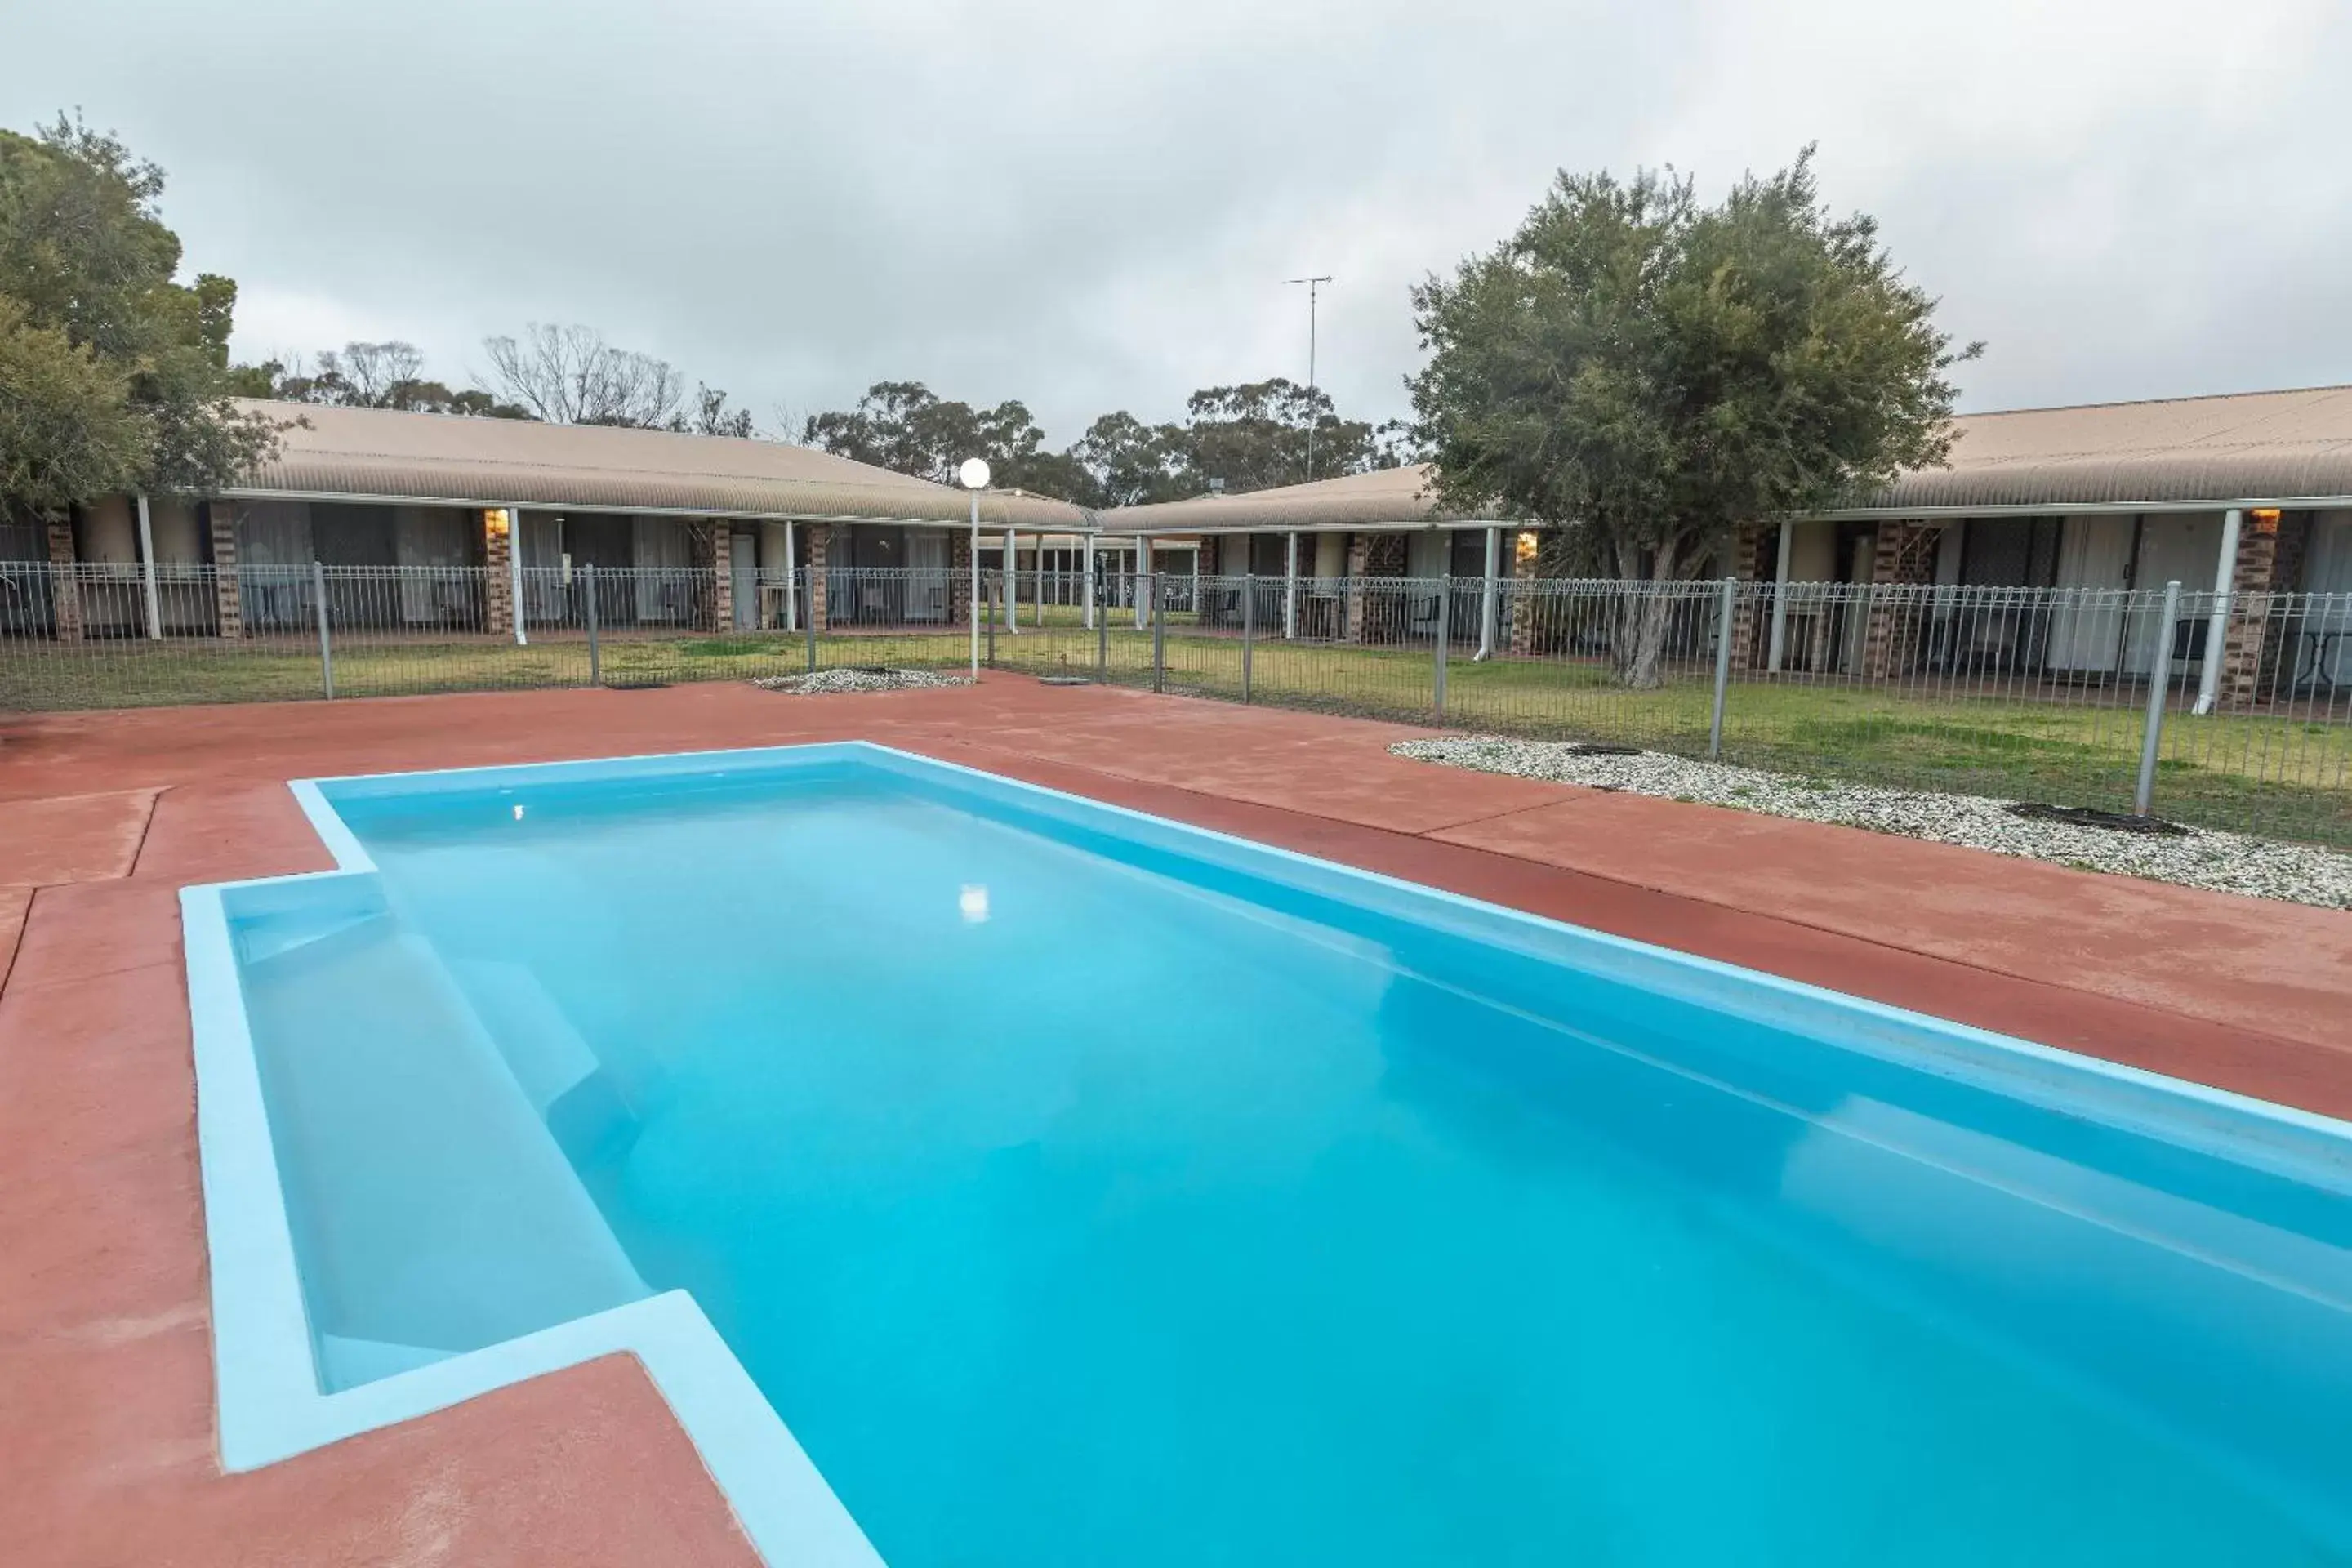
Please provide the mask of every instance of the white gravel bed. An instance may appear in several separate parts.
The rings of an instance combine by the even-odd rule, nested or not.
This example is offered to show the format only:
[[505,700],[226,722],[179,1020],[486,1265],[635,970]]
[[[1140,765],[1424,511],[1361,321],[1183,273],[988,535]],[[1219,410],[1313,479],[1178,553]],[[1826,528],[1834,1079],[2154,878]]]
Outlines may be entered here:
[[824,695],[961,687],[971,684],[968,676],[950,676],[924,670],[893,668],[825,668],[810,674],[755,678],[751,683],[762,689],[798,695]]
[[1644,752],[1628,755],[1584,754],[1574,744],[1489,738],[1406,740],[1389,748],[1397,755],[1480,771],[1711,804],[1782,816],[1842,825],[2194,887],[2331,908],[2352,909],[2352,856],[2228,832],[2191,828],[2183,837],[2162,836],[2028,819],[2007,812],[2004,801],[1975,796],[1818,782],[1748,768]]

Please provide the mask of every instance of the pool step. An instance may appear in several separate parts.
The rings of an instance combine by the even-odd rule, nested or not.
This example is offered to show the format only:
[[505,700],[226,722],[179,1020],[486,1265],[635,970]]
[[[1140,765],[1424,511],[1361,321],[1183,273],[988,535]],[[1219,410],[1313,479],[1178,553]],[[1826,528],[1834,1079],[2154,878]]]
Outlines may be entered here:
[[436,1355],[477,1348],[649,1294],[541,1114],[468,1000],[429,945],[388,917],[346,926],[247,966],[244,985],[324,1383],[331,1390]]
[[498,961],[463,960],[450,963],[451,972],[551,1134],[575,1165],[583,1166],[623,1154],[635,1137],[639,1122],[594,1053],[534,973],[522,965]]
[[368,940],[371,929],[390,917],[378,878],[372,875],[323,879],[299,885],[309,896],[256,908],[257,900],[250,899],[232,927],[237,955],[244,966],[264,963],[333,941]]
[[403,1344],[323,1333],[319,1336],[319,1356],[322,1380],[330,1387],[345,1388],[387,1377],[442,1360],[454,1352],[449,1350]]

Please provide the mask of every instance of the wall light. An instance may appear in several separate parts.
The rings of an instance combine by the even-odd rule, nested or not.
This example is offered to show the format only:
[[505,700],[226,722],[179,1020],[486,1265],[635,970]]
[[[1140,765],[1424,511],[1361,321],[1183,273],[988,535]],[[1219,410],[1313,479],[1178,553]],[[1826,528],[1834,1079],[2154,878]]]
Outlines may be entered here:
[[486,533],[491,538],[505,538],[510,530],[510,517],[508,509],[502,508],[486,509],[483,514]]
[[2282,515],[2281,510],[2276,508],[2252,508],[2250,514],[2256,534],[2273,534],[2278,531]]
[[1538,537],[1534,531],[1523,531],[1517,535],[1514,547],[1515,560],[1523,563],[1531,561],[1537,556],[1538,546]]

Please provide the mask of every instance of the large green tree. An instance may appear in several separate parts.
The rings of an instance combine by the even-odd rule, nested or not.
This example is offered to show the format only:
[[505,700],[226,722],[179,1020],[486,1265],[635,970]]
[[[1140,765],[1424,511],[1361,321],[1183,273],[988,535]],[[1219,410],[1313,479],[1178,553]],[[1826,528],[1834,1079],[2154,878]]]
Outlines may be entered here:
[[[1417,322],[1430,362],[1408,384],[1442,500],[1471,510],[1495,509],[1556,527],[1612,576],[1666,584],[1706,571],[1737,525],[1815,510],[1888,482],[1898,470],[1945,462],[1955,389],[1947,373],[1978,346],[1957,350],[1934,321],[1935,300],[1895,268],[1868,216],[1831,216],[1821,203],[1808,148],[1788,170],[1742,179],[1718,205],[1701,206],[1688,179],[1643,171],[1631,180],[1563,174],[1509,240],[1413,291]],[[1655,685],[1671,601],[1664,593],[1627,596],[1612,645],[1622,678],[1634,686]]]
[[1227,493],[1238,493],[1355,473],[1394,464],[1393,426],[1340,418],[1328,394],[1278,377],[1258,383],[1204,388],[1191,395],[1180,440],[1184,460],[1199,481],[1219,480]]
[[227,485],[273,452],[278,425],[233,403],[227,349],[236,289],[228,279],[207,274],[179,284],[180,243],[156,212],[164,177],[154,164],[134,158],[118,139],[62,116],[30,138],[0,130],[0,507],[22,516],[54,518],[73,503],[118,489],[197,493]]
[[1024,403],[1010,399],[989,408],[941,398],[920,382],[883,382],[873,384],[852,409],[822,413],[806,419],[802,442],[853,459],[941,483],[952,483],[961,461],[977,455],[990,463],[993,484],[1080,500],[1085,477],[1070,457],[1045,449],[1044,433]]
[[1068,452],[1083,476],[1076,500],[1106,508],[1167,501],[1197,493],[1202,485],[1191,463],[1182,428],[1174,425],[1148,425],[1122,409],[1097,418]]
[[[949,483],[963,458],[977,455],[988,459],[996,481],[1100,508],[1181,499],[1220,487],[1231,494],[1393,465],[1403,459],[1402,421],[1381,426],[1339,418],[1328,395],[1277,378],[1264,382],[1202,389],[1191,395],[1183,422],[1149,425],[1124,409],[1096,419],[1078,441],[1058,454],[1044,447],[1044,435],[1024,403],[1009,400],[990,409],[940,398],[920,382],[878,382],[850,409],[818,414],[805,421],[803,443],[890,469]],[[1313,462],[1308,459],[1308,431],[1313,431]]]

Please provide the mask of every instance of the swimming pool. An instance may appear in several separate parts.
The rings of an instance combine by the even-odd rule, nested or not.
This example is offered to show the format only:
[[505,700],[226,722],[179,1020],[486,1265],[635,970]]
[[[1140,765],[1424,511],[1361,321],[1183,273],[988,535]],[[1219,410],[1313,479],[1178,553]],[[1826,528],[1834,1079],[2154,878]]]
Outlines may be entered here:
[[241,1469],[615,1348],[638,1352],[771,1562],[931,1564],[2320,1563],[2352,1560],[2352,1139],[2345,1127],[870,746],[847,745],[332,781],[296,786],[343,870],[185,893],[225,1458]]

